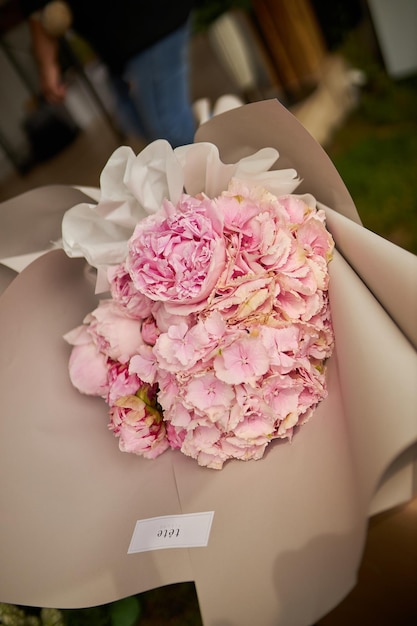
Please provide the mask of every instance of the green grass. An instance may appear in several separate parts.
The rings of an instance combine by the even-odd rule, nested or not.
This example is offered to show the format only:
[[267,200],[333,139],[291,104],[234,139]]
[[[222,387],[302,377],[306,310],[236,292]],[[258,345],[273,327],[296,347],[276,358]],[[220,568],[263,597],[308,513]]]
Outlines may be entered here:
[[355,65],[365,71],[368,81],[363,91],[358,109],[352,114],[343,127],[337,133],[327,151],[333,161],[353,198],[364,225],[371,230],[417,255],[417,195],[416,190],[417,168],[417,75],[400,80],[392,80],[384,70],[382,64],[369,57],[358,59],[356,55],[350,55],[351,48],[347,45],[346,55]]

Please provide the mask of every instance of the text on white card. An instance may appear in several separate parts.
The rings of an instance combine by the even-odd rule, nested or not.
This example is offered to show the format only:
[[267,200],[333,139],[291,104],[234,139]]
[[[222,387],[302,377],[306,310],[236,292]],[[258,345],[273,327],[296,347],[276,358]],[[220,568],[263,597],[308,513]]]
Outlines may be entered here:
[[196,513],[170,516],[161,516],[137,521],[129,547],[128,554],[139,552],[171,548],[180,548],[203,547],[207,547],[214,514],[214,511]]

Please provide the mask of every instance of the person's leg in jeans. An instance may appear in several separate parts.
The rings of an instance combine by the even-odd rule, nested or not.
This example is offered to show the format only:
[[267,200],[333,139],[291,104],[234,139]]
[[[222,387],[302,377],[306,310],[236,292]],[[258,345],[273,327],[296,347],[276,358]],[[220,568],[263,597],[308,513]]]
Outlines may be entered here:
[[136,108],[130,96],[130,91],[129,86],[123,78],[114,74],[110,74],[109,78],[115,105],[114,113],[121,130],[127,137],[131,136],[142,139],[145,139],[146,132],[142,125]]
[[[123,119],[123,127],[126,132],[134,132],[149,141],[162,138],[167,139],[173,147],[193,142],[195,124],[189,94],[188,52],[189,28],[188,24],[141,53],[128,62],[123,77],[126,85],[119,84],[117,89],[119,111]],[[127,94],[131,99],[127,103]],[[123,92],[127,85],[127,93]]]

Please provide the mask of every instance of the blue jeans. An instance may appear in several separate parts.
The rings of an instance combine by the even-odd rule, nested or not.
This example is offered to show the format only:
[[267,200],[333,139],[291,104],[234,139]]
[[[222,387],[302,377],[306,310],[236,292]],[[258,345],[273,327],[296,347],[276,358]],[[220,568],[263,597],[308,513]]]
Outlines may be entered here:
[[174,147],[192,143],[194,138],[195,124],[189,94],[189,76],[188,57],[189,25],[188,23],[165,38],[137,55],[128,62],[121,77],[114,75],[110,77],[115,94],[117,115],[122,129],[125,133],[140,137],[147,141],[164,138]]

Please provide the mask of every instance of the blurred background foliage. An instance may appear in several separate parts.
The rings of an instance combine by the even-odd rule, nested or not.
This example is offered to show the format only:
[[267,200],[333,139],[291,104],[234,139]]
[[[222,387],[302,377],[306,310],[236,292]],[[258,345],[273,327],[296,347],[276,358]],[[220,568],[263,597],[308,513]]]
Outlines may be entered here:
[[352,113],[346,123],[337,132],[327,150],[346,185],[356,205],[364,226],[417,255],[417,196],[415,189],[417,158],[417,74],[396,81],[388,76],[376,51],[363,44],[363,33],[355,29],[347,35],[339,50],[352,65],[365,71],[367,81],[362,91],[358,108]]

